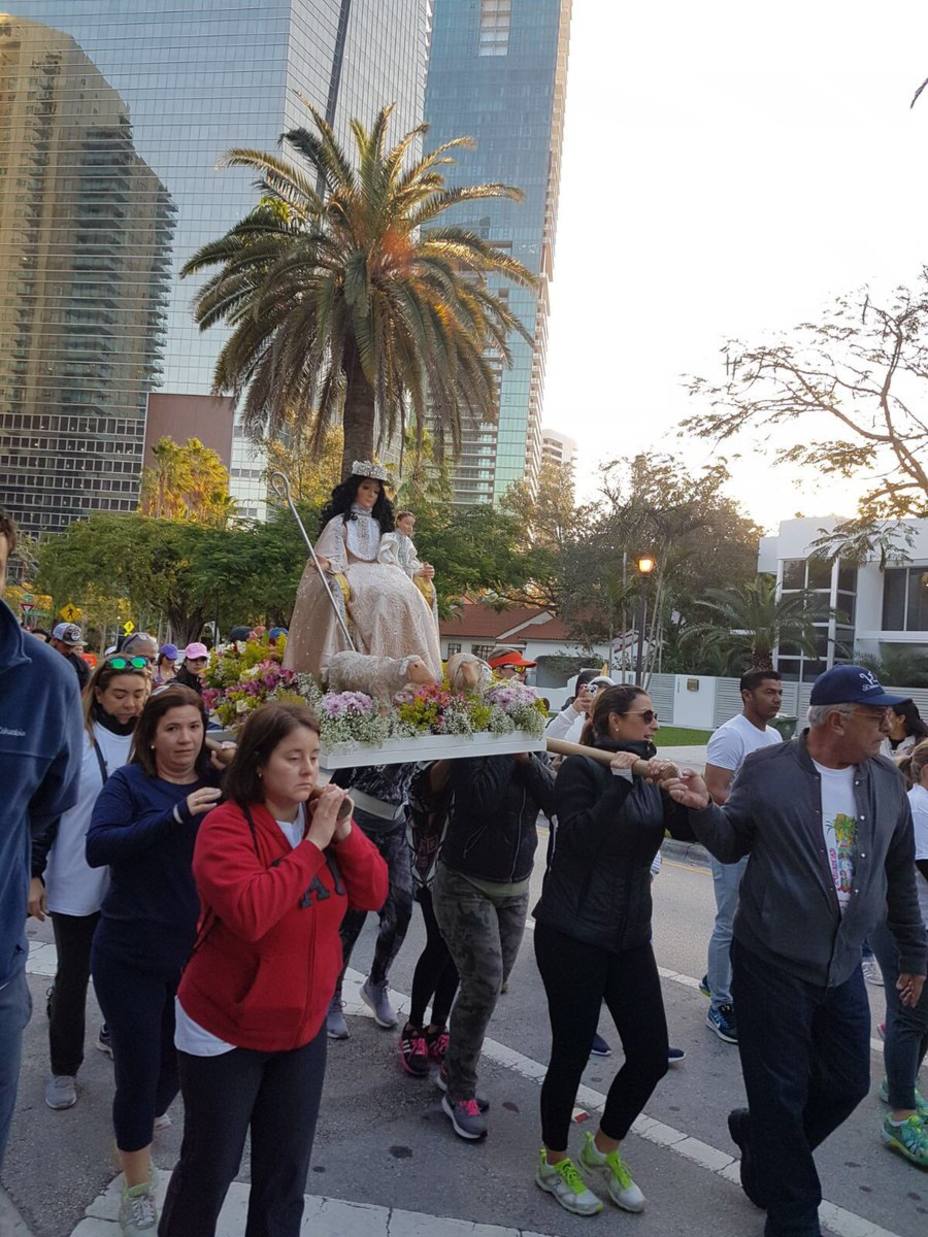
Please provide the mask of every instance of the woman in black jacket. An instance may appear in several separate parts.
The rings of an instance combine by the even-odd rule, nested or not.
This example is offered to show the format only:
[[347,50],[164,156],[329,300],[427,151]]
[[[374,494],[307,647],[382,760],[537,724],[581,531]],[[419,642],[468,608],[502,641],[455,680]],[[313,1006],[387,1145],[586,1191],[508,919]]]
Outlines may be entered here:
[[[610,765],[585,757],[568,757],[556,780],[557,829],[541,898],[535,909],[535,954],[547,994],[552,1030],[552,1053],[541,1096],[543,1142],[536,1182],[570,1212],[587,1215],[603,1209],[601,1200],[587,1188],[580,1174],[605,1181],[611,1200],[628,1211],[642,1211],[645,1199],[621,1158],[619,1146],[667,1068],[668,1038],[659,977],[651,943],[651,865],[667,829],[676,837],[693,838],[686,817],[654,782],[673,774],[674,766],[657,759],[652,739],[659,726],[651,700],[643,690],[631,685],[610,687],[599,694],[583,742],[613,754]],[[577,1169],[567,1152],[572,1110],[604,1000],[613,1017],[623,1045],[626,1061],[612,1083],[598,1132],[586,1134]]]
[[487,1125],[476,1093],[477,1065],[488,1025],[502,984],[513,967],[522,938],[528,909],[529,885],[537,841],[536,822],[539,811],[554,812],[553,776],[536,755],[522,754],[452,761],[449,782],[454,801],[432,889],[434,915],[460,977],[460,989],[450,1020],[450,1043],[437,1079],[445,1093],[442,1106],[456,1133],[464,1139],[481,1139],[487,1134]]

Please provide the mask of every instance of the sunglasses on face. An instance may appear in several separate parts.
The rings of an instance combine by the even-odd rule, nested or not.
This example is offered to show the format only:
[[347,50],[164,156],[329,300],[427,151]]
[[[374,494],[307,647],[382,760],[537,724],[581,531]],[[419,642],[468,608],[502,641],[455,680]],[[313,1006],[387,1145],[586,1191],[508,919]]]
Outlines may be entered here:
[[634,717],[636,716],[641,718],[646,725],[658,721],[658,713],[649,709],[647,710],[630,712],[625,716]]
[[150,663],[149,659],[139,656],[127,657],[117,656],[108,659],[107,665],[115,669],[120,670],[132,668],[137,669],[144,669],[148,668]]

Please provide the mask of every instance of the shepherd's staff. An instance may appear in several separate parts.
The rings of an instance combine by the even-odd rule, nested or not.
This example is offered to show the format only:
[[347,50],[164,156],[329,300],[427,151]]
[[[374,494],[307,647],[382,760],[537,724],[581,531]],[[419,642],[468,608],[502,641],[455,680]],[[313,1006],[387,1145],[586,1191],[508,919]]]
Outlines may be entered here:
[[356,647],[349,630],[340,611],[331,587],[297,509],[291,495],[289,480],[283,472],[275,471],[269,475],[270,486],[276,495],[287,503],[298,526],[333,610],[337,622],[351,650],[357,652]]

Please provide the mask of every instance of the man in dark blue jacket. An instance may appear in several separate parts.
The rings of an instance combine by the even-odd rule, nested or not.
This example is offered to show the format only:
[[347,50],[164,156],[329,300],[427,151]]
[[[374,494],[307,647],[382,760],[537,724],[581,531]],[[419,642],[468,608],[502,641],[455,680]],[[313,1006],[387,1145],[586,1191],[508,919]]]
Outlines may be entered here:
[[[63,658],[47,645],[22,630],[11,610],[0,600],[0,785],[4,797],[0,820],[0,1160],[2,1164],[14,1108],[21,1057],[22,1033],[32,1011],[25,973],[27,946],[25,931],[30,870],[30,831],[39,833],[76,801],[82,746],[82,724],[77,679]],[[5,583],[7,559],[15,548],[15,525],[0,508],[0,595]]]

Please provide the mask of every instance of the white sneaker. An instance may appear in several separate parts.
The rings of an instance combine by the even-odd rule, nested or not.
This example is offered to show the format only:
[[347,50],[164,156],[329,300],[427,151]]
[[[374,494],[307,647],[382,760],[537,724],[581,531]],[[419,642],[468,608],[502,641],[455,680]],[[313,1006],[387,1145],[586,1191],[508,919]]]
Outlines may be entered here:
[[154,1118],[153,1128],[155,1132],[163,1130],[172,1126],[173,1122],[170,1113],[166,1112],[161,1115]]
[[50,1075],[45,1086],[44,1097],[46,1105],[53,1110],[64,1110],[74,1106],[77,1102],[76,1079],[72,1076],[62,1076]]
[[863,960],[862,967],[863,975],[866,982],[874,986],[884,987],[884,982],[881,970],[875,957]]
[[154,1195],[154,1181],[124,1189],[121,1202],[118,1219],[123,1237],[136,1237],[140,1234],[154,1233],[158,1224],[158,1213]]
[[554,1165],[548,1163],[546,1149],[542,1148],[539,1154],[539,1164],[535,1179],[536,1185],[553,1196],[565,1210],[577,1215],[592,1216],[603,1210],[603,1202],[586,1187],[574,1162],[568,1157]]
[[593,1134],[587,1131],[584,1136],[584,1144],[580,1156],[580,1164],[587,1176],[599,1177],[606,1183],[610,1197],[617,1206],[629,1212],[640,1213],[645,1209],[645,1196],[633,1180],[627,1167],[617,1151],[611,1152],[605,1155],[596,1148]]

